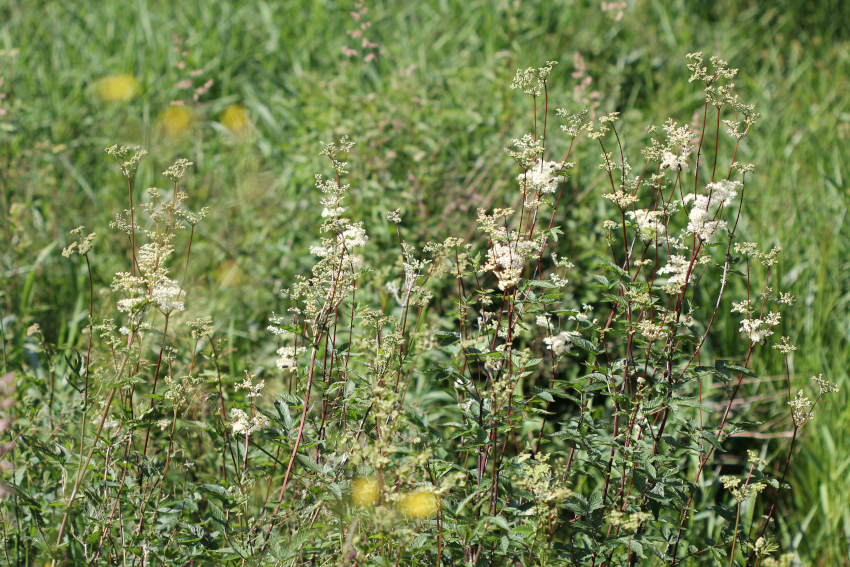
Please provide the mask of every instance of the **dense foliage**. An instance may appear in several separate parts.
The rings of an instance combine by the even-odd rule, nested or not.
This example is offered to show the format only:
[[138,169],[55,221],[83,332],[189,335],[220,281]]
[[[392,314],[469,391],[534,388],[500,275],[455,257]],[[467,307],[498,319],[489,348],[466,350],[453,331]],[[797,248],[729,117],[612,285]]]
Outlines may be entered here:
[[[186,317],[187,273],[197,254],[196,232],[210,212],[182,190],[195,164],[181,158],[163,173],[171,187],[142,190],[135,181],[146,151],[116,145],[108,149],[126,179],[127,209],[114,220],[109,238],[79,229],[63,254],[85,268],[89,283],[86,349],[51,344],[38,324],[28,327],[26,349],[43,363],[5,376],[7,395],[20,400],[2,426],[15,436],[5,448],[15,463],[4,478],[5,561],[13,564],[47,556],[73,564],[412,564],[632,565],[705,563],[788,565],[773,540],[773,517],[800,431],[832,384],[816,376],[812,402],[804,391],[792,396],[790,369],[785,377],[792,434],[779,465],[767,466],[765,451],[725,462],[717,458],[749,427],[747,407],[736,404],[755,356],[788,356],[794,349],[786,337],[767,345],[781,319],[779,308],[795,303],[773,272],[780,250],[736,239],[750,165],[739,161],[739,148],[760,116],[733,93],[735,70],[713,57],[711,71],[692,53],[691,81],[705,86],[694,126],[671,120],[650,128],[634,174],[618,131],[619,112],[599,114],[587,108],[549,110],[549,80],[556,63],[518,71],[511,86],[528,95],[529,132],[505,150],[516,165],[513,204],[476,212],[477,231],[461,235],[446,227],[438,242],[411,241],[401,210],[383,211],[398,244],[366,255],[375,218],[355,219],[348,213],[348,137],[322,146],[331,177],[316,176],[316,222],[321,229],[310,270],[282,285],[286,314],[270,314],[267,332],[276,338],[276,368],[256,366],[240,376],[228,375],[222,326],[209,316]],[[580,253],[571,261],[551,253],[551,245],[569,234],[562,197],[575,165],[569,158],[578,145],[597,145],[608,186],[600,196],[600,231],[609,250],[604,258]],[[128,265],[115,273],[111,288],[95,296],[90,255],[104,241],[126,248]],[[708,359],[702,348],[720,311],[739,316],[738,351]],[[564,155],[552,157],[555,123],[560,124]],[[721,138],[731,145],[730,161],[719,161]],[[753,266],[763,267],[763,282],[750,277]],[[713,153],[704,153],[703,141],[714,135]],[[743,295],[729,299],[732,278]]]

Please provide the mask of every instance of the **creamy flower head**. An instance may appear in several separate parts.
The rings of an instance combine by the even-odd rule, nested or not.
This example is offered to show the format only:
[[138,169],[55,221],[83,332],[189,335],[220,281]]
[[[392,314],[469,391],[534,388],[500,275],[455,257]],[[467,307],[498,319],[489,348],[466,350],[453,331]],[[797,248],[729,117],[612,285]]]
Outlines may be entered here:
[[362,226],[354,225],[345,230],[342,234],[341,237],[347,249],[351,249],[358,246],[364,246],[369,238],[366,234],[365,230]]
[[686,156],[678,156],[672,152],[668,151],[664,151],[662,156],[661,169],[668,169],[681,172],[689,172],[689,166],[686,161]]
[[693,201],[694,203],[689,214],[689,222],[687,228],[687,232],[695,235],[705,242],[710,242],[718,230],[727,230],[727,224],[725,220],[715,220],[715,212],[719,206],[730,206],[738,193],[738,189],[742,187],[742,183],[735,181],[722,180],[716,183],[707,184],[708,195],[689,193],[685,195],[683,201],[687,203]]
[[540,247],[539,243],[532,241],[518,241],[511,239],[508,243],[494,242],[492,248],[488,250],[487,263],[483,266],[483,270],[492,270],[499,280],[498,288],[502,290],[508,289],[518,284],[520,279],[521,273],[527,259],[531,258]]
[[559,178],[559,164],[551,161],[543,161],[539,163],[534,163],[530,169],[526,172],[517,176],[521,191],[525,194],[529,193],[535,193],[550,194],[556,191]]
[[117,301],[117,307],[120,312],[132,313],[134,309],[146,301],[146,298],[142,297],[132,297]]
[[268,418],[261,414],[259,414],[253,418],[249,418],[244,411],[237,408],[230,409],[231,425],[234,434],[245,434],[249,435],[258,431],[266,429],[270,426],[270,422]]
[[322,212],[321,216],[324,218],[330,217],[337,218],[343,214],[344,212],[348,210],[348,207],[339,207],[331,208],[325,207]]
[[780,320],[780,313],[771,312],[763,319],[742,319],[740,332],[748,336],[753,343],[763,343],[767,337],[773,335],[772,327],[776,326]]
[[688,277],[688,273],[690,262],[686,257],[679,255],[674,255],[670,257],[668,264],[657,271],[659,275],[669,274],[667,286],[667,289],[681,290],[693,276]]
[[631,206],[639,200],[637,196],[621,190],[618,190],[613,193],[603,194],[602,197],[611,201],[618,206],[621,210],[625,210]]
[[183,302],[178,300],[187,294],[182,290],[176,281],[165,278],[158,284],[154,288],[152,292],[152,300],[163,313],[168,314],[174,310],[183,311],[185,307]]
[[646,209],[640,209],[633,211],[627,211],[626,214],[636,223],[640,238],[645,242],[653,241],[656,236],[659,237],[665,236],[666,228],[659,218],[663,215],[663,211],[650,211]]
[[576,331],[563,331],[556,336],[543,338],[543,342],[547,345],[547,350],[552,350],[557,357],[565,352],[570,352],[573,346],[573,339],[576,337],[580,337],[580,333]]
[[281,370],[289,369],[292,372],[297,366],[297,356],[306,351],[306,347],[296,347],[290,346],[280,348],[276,351],[279,357],[276,363],[277,368]]

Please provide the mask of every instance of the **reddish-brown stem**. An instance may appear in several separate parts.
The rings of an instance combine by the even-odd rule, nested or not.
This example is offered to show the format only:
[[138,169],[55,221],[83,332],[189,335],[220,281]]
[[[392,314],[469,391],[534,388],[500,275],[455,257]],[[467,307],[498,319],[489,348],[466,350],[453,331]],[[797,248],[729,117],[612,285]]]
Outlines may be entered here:
[[313,348],[309,367],[307,389],[304,398],[304,403],[296,439],[293,448],[281,488],[277,505],[274,511],[274,515],[277,515],[280,509],[296,456],[303,434],[312,386],[315,366],[315,361],[317,350]]
[[[158,357],[151,394],[154,395],[156,391],[157,382],[163,356],[164,344],[167,337],[167,333],[169,320],[169,315],[166,313],[163,332],[163,336]],[[148,444],[150,432],[150,426],[146,430],[144,446],[142,454],[145,455]],[[149,405],[149,409],[152,409],[154,404],[154,398],[152,397]]]
[[130,225],[131,231],[130,235],[132,258],[132,274],[134,277],[136,273],[135,271],[137,264],[135,249],[135,230],[134,215],[133,196],[132,192],[133,186],[133,179],[128,176],[128,190],[130,206]]

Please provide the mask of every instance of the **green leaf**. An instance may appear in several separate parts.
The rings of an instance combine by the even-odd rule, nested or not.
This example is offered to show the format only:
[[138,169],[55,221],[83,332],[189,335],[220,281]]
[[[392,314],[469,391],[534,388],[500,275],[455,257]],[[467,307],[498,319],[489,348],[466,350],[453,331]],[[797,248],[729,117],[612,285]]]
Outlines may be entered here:
[[565,233],[557,226],[554,226],[550,229],[543,231],[543,234],[550,236],[554,240],[552,241],[558,242],[559,236]]
[[571,342],[576,346],[580,348],[593,354],[600,354],[604,351],[589,341],[581,337],[572,337]]
[[[607,278],[601,275],[597,274],[593,274],[590,276],[600,284],[602,288],[606,289],[610,289],[614,283],[609,281]],[[601,287],[595,285],[592,287]]]
[[598,490],[594,491],[588,501],[587,510],[588,515],[594,511],[603,507],[603,498],[601,489],[596,489]]
[[302,466],[310,471],[324,476],[325,472],[310,458],[299,453],[296,456],[296,457]]
[[545,280],[527,280],[523,282],[521,287],[523,291],[524,290],[533,287],[546,288],[553,289],[557,289],[560,287],[552,282]]
[[730,378],[730,372],[740,374],[742,374],[753,377],[757,377],[757,375],[752,371],[746,368],[732,364],[726,360],[719,359],[715,361],[715,369]]
[[207,483],[200,486],[198,488],[200,491],[205,492],[219,499],[224,503],[229,503],[231,499],[231,495],[229,491],[224,487],[220,485],[216,484]]
[[716,435],[713,433],[706,431],[700,431],[700,436],[707,441],[716,449],[721,452],[725,452],[721,445]]
[[534,392],[536,396],[548,402],[553,402],[555,401],[552,395],[547,391],[540,388],[535,387]]
[[491,523],[496,525],[509,532],[511,528],[506,518],[500,515],[498,516],[490,516],[489,519]]
[[435,333],[437,341],[440,346],[446,346],[454,344],[460,342],[461,337],[460,333],[456,332],[439,331]]
[[697,400],[682,398],[673,398],[670,402],[670,407],[675,408],[678,406],[692,407],[697,408],[710,413],[711,409],[701,404]]
[[608,260],[600,258],[598,258],[599,262],[596,266],[612,272],[624,277],[629,277],[628,273],[624,269],[620,267]]

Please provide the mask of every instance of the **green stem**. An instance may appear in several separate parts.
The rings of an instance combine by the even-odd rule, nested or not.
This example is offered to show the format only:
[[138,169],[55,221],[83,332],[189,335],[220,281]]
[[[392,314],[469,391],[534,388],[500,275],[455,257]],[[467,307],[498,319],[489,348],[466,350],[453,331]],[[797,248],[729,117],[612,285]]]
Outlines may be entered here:
[[730,555],[730,560],[729,567],[732,567],[734,560],[734,556],[737,538],[739,522],[740,514],[740,509],[741,505],[739,501],[737,508],[735,527],[733,534],[733,542],[732,549]]

